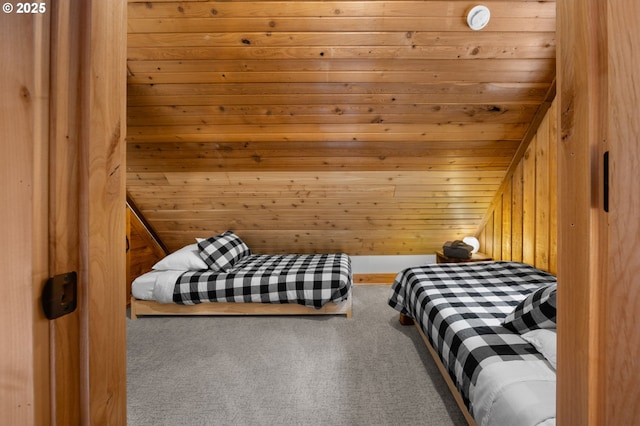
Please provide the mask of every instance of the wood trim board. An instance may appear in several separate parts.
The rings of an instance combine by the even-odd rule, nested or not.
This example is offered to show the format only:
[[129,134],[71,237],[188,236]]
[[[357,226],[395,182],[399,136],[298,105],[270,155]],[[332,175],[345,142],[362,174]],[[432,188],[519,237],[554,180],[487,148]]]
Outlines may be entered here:
[[139,316],[168,315],[262,315],[345,315],[348,320],[352,317],[352,294],[350,293],[347,299],[340,303],[329,302],[319,309],[296,304],[245,303],[218,302],[193,305],[163,304],[154,301],[142,300],[132,297],[130,314],[131,320],[135,320]]
[[353,274],[353,285],[391,285],[394,281],[398,273],[371,273],[369,274]]
[[431,345],[428,339],[418,324],[410,317],[406,315],[400,314],[399,321],[403,325],[409,325],[414,324],[426,346],[437,367],[446,383],[458,406],[466,420],[469,426],[477,426],[477,424],[464,403],[460,394],[435,350]]

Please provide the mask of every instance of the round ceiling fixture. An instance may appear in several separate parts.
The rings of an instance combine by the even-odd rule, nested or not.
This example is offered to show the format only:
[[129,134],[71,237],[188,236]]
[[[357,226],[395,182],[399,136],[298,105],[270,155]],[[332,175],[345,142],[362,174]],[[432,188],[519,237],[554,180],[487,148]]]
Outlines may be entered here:
[[490,10],[486,6],[482,5],[477,5],[471,9],[467,15],[467,23],[469,27],[473,30],[480,30],[484,28],[489,23],[490,17]]

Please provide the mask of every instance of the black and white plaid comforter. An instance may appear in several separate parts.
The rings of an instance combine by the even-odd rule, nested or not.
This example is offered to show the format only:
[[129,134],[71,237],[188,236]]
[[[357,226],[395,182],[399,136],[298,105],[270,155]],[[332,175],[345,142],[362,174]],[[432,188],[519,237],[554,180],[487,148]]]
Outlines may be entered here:
[[352,284],[352,277],[350,259],[345,253],[333,254],[301,255],[250,255],[240,260],[230,269],[225,272],[216,272],[208,270],[196,271],[187,271],[180,276],[174,288],[173,299],[175,303],[188,305],[206,302],[250,302],[273,303],[294,303],[319,308],[330,301],[337,303],[346,299]]
[[554,276],[525,264],[510,262],[477,262],[479,263],[436,264],[406,269],[398,274],[393,285],[389,305],[414,319],[419,325],[437,353],[459,391],[472,416],[473,408],[470,403],[470,397],[481,369],[494,362],[513,360],[542,360],[542,356],[516,333],[510,331],[501,325],[503,320],[528,293],[537,288],[556,281]]

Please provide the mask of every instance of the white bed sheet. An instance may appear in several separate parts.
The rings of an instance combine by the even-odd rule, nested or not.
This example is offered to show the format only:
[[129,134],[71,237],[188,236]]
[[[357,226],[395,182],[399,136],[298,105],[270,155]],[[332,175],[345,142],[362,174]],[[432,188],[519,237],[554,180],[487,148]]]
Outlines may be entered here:
[[132,284],[132,294],[136,299],[145,300],[153,300],[162,303],[173,303],[173,293],[176,280],[187,271],[167,270],[155,270],[146,273],[136,278]]
[[514,360],[491,364],[482,369],[478,376],[476,387],[470,397],[474,411],[474,415],[478,426],[536,426],[541,425],[550,426],[555,424],[556,410],[556,374],[547,361],[518,361]]

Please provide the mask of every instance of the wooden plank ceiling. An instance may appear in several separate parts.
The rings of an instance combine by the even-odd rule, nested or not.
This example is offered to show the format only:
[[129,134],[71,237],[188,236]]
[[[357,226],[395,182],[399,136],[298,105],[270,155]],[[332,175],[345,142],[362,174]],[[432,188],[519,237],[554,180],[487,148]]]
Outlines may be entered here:
[[475,233],[514,155],[534,121],[555,79],[555,1],[484,1],[491,11],[491,21],[483,31],[472,31],[466,26],[465,15],[476,1],[385,0],[319,1],[130,1],[128,7],[128,193],[144,217],[171,250],[228,229],[236,231],[256,253],[343,251],[353,255],[433,253],[443,242]]

